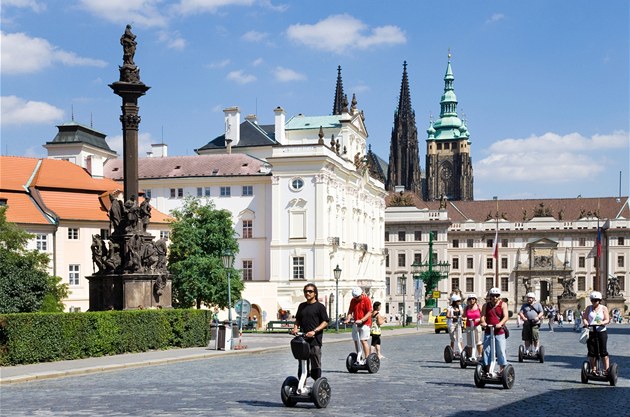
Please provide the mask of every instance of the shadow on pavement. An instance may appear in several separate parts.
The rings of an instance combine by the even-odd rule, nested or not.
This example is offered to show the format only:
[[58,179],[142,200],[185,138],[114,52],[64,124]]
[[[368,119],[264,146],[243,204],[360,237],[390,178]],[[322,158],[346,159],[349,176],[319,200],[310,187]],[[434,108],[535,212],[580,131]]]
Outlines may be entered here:
[[[280,400],[277,402],[262,401],[252,400],[238,400],[237,403],[242,404],[243,404],[255,407],[278,408],[282,408],[282,409],[286,408],[282,403]],[[315,408],[314,405],[313,408]]]

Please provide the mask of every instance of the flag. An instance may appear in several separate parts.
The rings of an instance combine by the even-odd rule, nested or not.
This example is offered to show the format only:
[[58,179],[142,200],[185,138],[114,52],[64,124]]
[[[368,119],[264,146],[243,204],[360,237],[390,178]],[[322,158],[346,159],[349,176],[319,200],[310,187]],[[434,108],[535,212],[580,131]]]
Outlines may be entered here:
[[597,250],[597,258],[599,258],[601,257],[602,247],[602,239],[601,228],[599,225],[599,221],[598,223],[598,228],[596,244]]
[[498,242],[498,227],[495,231],[494,245],[493,250],[493,257],[498,260],[499,247]]

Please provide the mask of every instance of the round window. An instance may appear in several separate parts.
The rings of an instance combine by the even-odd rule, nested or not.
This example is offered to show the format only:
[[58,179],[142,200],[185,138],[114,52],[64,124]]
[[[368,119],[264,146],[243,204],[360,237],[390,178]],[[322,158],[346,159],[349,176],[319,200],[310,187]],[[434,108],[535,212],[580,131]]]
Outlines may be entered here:
[[291,189],[295,191],[298,191],[302,189],[304,185],[304,181],[300,178],[295,178],[291,180],[290,185]]

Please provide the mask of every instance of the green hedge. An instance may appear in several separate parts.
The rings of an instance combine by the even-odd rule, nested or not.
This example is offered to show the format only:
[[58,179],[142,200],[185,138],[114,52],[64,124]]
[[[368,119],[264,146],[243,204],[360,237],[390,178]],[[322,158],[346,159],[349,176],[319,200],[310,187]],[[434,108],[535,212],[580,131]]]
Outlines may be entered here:
[[209,330],[211,317],[206,310],[171,309],[163,310],[108,311],[102,312],[68,313],[24,313],[0,315],[0,362],[1,366],[74,359],[141,351],[200,346],[207,345],[210,334]]

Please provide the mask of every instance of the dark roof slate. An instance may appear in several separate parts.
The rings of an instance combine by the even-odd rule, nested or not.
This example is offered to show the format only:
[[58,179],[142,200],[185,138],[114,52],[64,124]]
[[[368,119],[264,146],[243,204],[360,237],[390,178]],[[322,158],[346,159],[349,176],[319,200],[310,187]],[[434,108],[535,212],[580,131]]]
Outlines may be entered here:
[[[241,147],[270,146],[276,145],[277,143],[275,139],[275,125],[259,125],[249,120],[245,120],[240,125],[240,139],[238,145],[231,145],[236,148]],[[225,134],[218,136],[199,149],[195,149],[196,152],[206,150],[225,148]]]

